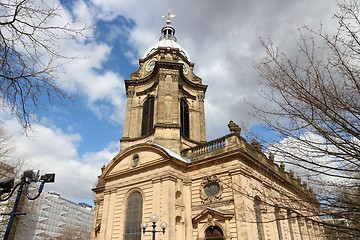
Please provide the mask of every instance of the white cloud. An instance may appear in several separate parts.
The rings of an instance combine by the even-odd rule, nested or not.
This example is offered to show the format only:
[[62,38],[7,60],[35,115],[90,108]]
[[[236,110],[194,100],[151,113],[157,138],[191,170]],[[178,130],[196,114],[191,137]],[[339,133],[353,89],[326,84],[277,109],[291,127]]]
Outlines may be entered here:
[[[104,64],[108,59],[109,55],[112,51],[111,47],[103,43],[89,42],[91,43],[79,43],[73,42],[72,46],[64,46],[63,54],[67,54],[78,58],[62,66],[62,71],[59,77],[62,81],[62,88],[67,91],[74,92],[85,98],[88,106],[96,115],[99,119],[109,119],[118,124],[122,122],[123,111],[125,103],[124,95],[123,97],[124,89],[123,77],[113,71],[113,70],[105,68]],[[108,110],[103,109],[105,105]]]
[[[128,43],[135,49],[127,52],[131,62],[137,62],[137,58],[142,57],[147,48],[153,45],[159,37],[161,28],[165,22],[161,17],[170,9],[176,14],[176,18],[172,20],[178,41],[188,52],[196,65],[195,71],[203,78],[203,82],[209,86],[206,98],[208,138],[215,138],[227,131],[226,124],[230,118],[247,125],[254,123],[255,119],[248,113],[252,109],[244,102],[245,97],[248,101],[260,101],[255,92],[259,89],[259,76],[253,66],[255,61],[263,54],[258,38],[271,36],[277,45],[293,54],[296,54],[296,33],[298,28],[306,24],[318,29],[321,21],[326,28],[334,27],[334,23],[329,23],[334,12],[334,3],[324,0],[314,2],[309,0],[299,2],[269,1],[262,0],[254,2],[232,1],[221,2],[217,1],[144,1],[139,6],[139,1],[92,1],[100,16],[112,16],[112,20],[117,13],[135,21],[135,26],[129,33]],[[219,116],[218,112],[224,113]]]
[[291,137],[285,138],[266,149],[266,152],[271,152],[275,153],[275,162],[279,163],[285,163],[286,169],[287,171],[292,170],[296,176],[300,177],[305,181],[312,183],[320,181],[323,185],[327,181],[337,182],[344,179],[340,177],[345,173],[338,170],[343,168],[342,163],[346,162],[326,153],[339,151],[335,146],[328,143],[326,141],[322,136],[311,132],[306,132],[298,139]]
[[87,152],[80,156],[76,146],[82,141],[82,137],[77,133],[68,133],[61,130],[55,126],[51,126],[33,125],[33,132],[29,132],[27,137],[17,122],[13,120],[8,120],[4,122],[7,131],[12,137],[18,152],[28,157],[23,170],[28,169],[39,169],[42,174],[47,173],[56,173],[56,178],[55,183],[46,185],[45,191],[55,191],[59,193],[64,197],[72,200],[85,201],[91,204],[93,197],[91,189],[94,187],[102,166],[107,164],[119,151],[118,143],[109,143],[106,148],[98,152]]
[[[90,109],[100,118],[107,118],[121,124],[123,114],[120,109],[125,105],[123,79],[128,77],[131,73],[125,72],[120,75],[106,65],[113,50],[112,46],[106,45],[106,39],[114,39],[118,38],[132,48],[125,51],[123,55],[130,56],[129,62],[136,63],[146,50],[156,42],[160,34],[160,30],[165,21],[162,17],[170,8],[177,16],[173,21],[179,42],[189,53],[196,66],[195,70],[209,86],[205,102],[212,107],[207,109],[207,125],[209,133],[209,138],[219,137],[227,128],[223,123],[231,119],[248,125],[254,123],[255,119],[248,113],[249,107],[244,101],[245,97],[248,101],[260,100],[254,95],[259,88],[258,81],[260,77],[253,67],[254,63],[263,53],[258,40],[259,36],[265,37],[270,36],[274,39],[275,44],[291,54],[296,54],[295,45],[297,28],[305,24],[318,28],[322,22],[326,30],[334,26],[333,22],[329,23],[334,12],[334,3],[326,0],[321,0],[314,2],[309,0],[288,2],[259,0],[255,2],[247,2],[231,0],[225,2],[215,1],[166,1],[162,0],[148,1],[122,1],[100,0],[87,1],[79,0],[72,3],[71,13],[75,16],[69,16],[69,12],[65,10],[60,10],[61,16],[53,20],[63,24],[72,19],[83,22],[88,26],[95,26],[87,31],[88,36],[97,36],[99,28],[96,24],[101,20],[108,24],[111,30],[108,36],[103,36],[103,42],[96,42],[94,38],[84,38],[79,36],[75,39],[62,42],[60,46],[62,55],[80,57],[63,67],[63,73],[60,77],[64,89],[79,93],[86,98]],[[126,19],[132,19],[136,25],[130,30],[115,26],[113,20],[121,15]],[[108,104],[106,111],[98,111],[104,107],[104,102]],[[218,116],[219,111],[224,112],[219,119],[212,116]],[[80,26],[78,22],[73,26]],[[216,132],[215,129],[224,129]]]

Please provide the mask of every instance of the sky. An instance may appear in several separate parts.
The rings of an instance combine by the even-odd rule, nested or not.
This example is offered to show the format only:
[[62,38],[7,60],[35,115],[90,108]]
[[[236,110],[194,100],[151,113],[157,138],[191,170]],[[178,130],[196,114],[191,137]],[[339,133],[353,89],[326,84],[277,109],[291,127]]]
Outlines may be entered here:
[[59,44],[62,53],[78,57],[61,68],[58,74],[62,89],[74,97],[73,104],[64,106],[60,105],[50,106],[45,110],[37,113],[42,123],[33,123],[32,131],[26,134],[16,120],[3,113],[0,116],[6,130],[12,137],[18,152],[27,158],[25,169],[40,169],[41,173],[56,173],[56,183],[45,185],[45,191],[57,191],[62,197],[78,202],[93,203],[94,195],[92,191],[102,166],[107,164],[119,151],[119,140],[122,136],[126,99],[124,88],[124,79],[129,79],[131,73],[138,69],[138,61],[151,46],[159,40],[161,28],[166,24],[163,17],[169,10],[177,16],[171,20],[178,42],[188,53],[195,66],[194,72],[208,85],[205,100],[206,122],[208,140],[215,139],[229,133],[227,126],[230,119],[242,126],[244,135],[249,129],[258,129],[258,124],[251,114],[252,110],[248,102],[253,102],[265,106],[270,103],[263,102],[259,96],[261,78],[254,67],[255,63],[265,55],[258,38],[266,39],[271,38],[274,44],[290,55],[296,56],[296,42],[298,38],[298,29],[306,24],[316,30],[321,27],[330,32],[338,26],[331,16],[336,12],[335,2],[328,0],[300,0],[296,1],[280,0],[264,0],[248,1],[238,0],[216,1],[185,0],[181,1],[165,0],[142,1],[136,0],[75,0],[66,2],[61,12],[61,20],[70,19],[78,24],[85,24],[92,27],[85,32],[88,37],[63,41]]

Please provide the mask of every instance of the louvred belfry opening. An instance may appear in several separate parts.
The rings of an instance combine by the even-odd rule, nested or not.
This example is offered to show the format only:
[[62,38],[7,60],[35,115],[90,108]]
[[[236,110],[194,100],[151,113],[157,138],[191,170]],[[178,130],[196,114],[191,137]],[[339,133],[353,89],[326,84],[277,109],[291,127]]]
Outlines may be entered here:
[[190,131],[189,114],[189,109],[188,105],[184,99],[182,99],[180,104],[181,124],[181,132],[185,137],[190,138]]
[[142,116],[141,137],[147,135],[151,133],[153,129],[154,108],[154,97],[150,97],[144,102]]

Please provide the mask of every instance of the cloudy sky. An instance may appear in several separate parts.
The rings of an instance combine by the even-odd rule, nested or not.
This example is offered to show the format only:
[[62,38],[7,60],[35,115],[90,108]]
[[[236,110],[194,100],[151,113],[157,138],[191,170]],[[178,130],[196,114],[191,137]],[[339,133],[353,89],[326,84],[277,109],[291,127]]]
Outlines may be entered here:
[[336,10],[334,2],[330,0],[300,0],[296,1],[278,0],[267,0],[245,1],[236,0],[216,1],[185,0],[181,1],[165,0],[140,1],[136,0],[74,0],[68,2],[62,13],[63,19],[70,18],[93,27],[86,33],[90,38],[61,42],[61,52],[79,57],[63,67],[60,76],[63,90],[74,95],[74,104],[70,106],[53,106],[37,114],[42,120],[42,124],[33,124],[33,131],[26,136],[16,121],[2,114],[5,128],[12,136],[20,154],[28,156],[27,168],[40,169],[42,173],[51,172],[56,173],[56,183],[46,186],[46,190],[59,192],[63,197],[79,202],[86,202],[92,204],[93,196],[91,189],[94,185],[102,165],[107,164],[119,150],[119,143],[122,133],[125,105],[124,79],[128,79],[131,73],[138,69],[138,61],[149,47],[158,41],[165,20],[161,17],[171,10],[176,16],[172,21],[179,44],[186,49],[195,65],[195,71],[209,87],[205,98],[207,133],[208,141],[228,133],[227,124],[230,119],[247,129],[256,128],[256,122],[251,116],[251,109],[245,101],[261,103],[258,95],[260,76],[254,68],[255,62],[265,55],[259,43],[259,37],[266,39],[270,36],[276,45],[290,54],[296,54],[297,29],[307,25],[319,30],[321,22],[325,30],[331,30],[337,26],[332,17]]

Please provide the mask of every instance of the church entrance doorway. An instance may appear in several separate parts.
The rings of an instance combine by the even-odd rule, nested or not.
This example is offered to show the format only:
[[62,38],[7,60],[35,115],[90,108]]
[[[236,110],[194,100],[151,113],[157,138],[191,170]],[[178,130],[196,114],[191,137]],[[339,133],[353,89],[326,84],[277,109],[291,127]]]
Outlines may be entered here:
[[222,231],[220,227],[216,226],[210,226],[212,227],[208,227],[205,232],[205,240],[224,240],[224,236]]

